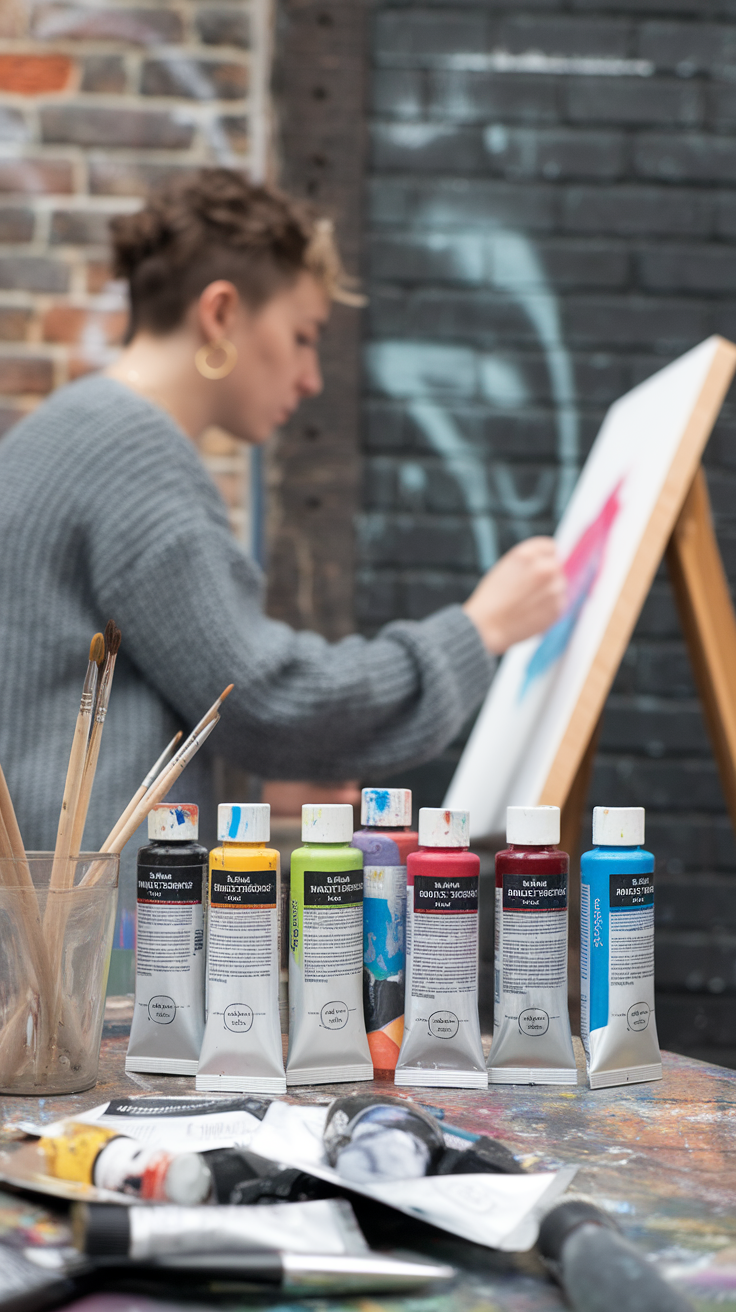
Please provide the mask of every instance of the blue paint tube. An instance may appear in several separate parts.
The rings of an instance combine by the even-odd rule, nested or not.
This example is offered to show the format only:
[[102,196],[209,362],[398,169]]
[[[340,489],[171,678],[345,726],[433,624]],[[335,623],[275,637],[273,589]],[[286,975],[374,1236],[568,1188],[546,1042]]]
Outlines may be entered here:
[[600,1088],[662,1079],[662,1070],[654,1010],[654,856],[643,849],[645,817],[644,808],[595,808],[593,812],[593,849],[581,857],[581,1034],[586,1052],[590,1088]]

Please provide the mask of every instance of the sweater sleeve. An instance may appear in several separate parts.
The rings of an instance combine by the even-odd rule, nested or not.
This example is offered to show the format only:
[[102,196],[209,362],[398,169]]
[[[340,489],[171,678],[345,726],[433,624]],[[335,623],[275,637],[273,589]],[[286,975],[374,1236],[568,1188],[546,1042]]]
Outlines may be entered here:
[[[157,480],[118,449],[115,476],[100,483],[95,522],[90,525],[90,567],[93,592],[101,614],[112,614],[123,631],[122,653],[186,723],[193,723],[228,683],[235,683],[217,731],[216,751],[235,764],[270,778],[338,779],[394,769],[431,758],[445,747],[477,707],[489,685],[494,666],[474,626],[459,606],[450,606],[419,622],[392,622],[371,640],[354,635],[332,644],[313,632],[298,632],[263,614],[261,573],[231,536],[224,510],[193,449],[182,453],[174,478],[160,468]],[[156,443],[151,433],[145,466]]]

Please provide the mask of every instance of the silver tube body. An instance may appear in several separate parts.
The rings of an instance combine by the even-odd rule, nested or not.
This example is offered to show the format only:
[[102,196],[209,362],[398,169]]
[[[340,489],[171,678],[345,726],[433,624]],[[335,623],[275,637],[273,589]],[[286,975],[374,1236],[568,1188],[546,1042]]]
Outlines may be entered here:
[[349,1204],[342,1200],[319,1200],[314,1202],[251,1206],[213,1206],[194,1208],[167,1206],[130,1208],[129,1257],[138,1261],[195,1253],[236,1253],[245,1249],[269,1249],[308,1253],[342,1254],[364,1252],[366,1246]]
[[395,1085],[403,1087],[449,1087],[486,1088],[488,1081],[478,1015],[478,872],[456,876],[454,871],[414,875],[415,854],[409,856],[406,923],[406,981],[404,1035],[395,1073]]
[[372,1079],[373,1069],[365,1025],[363,1005],[363,853],[351,847],[309,846],[292,853],[289,908],[289,1046],[286,1082],[290,1085],[348,1082]]
[[279,1094],[286,1091],[279,1011],[279,926],[280,868],[232,870],[211,865],[208,917],[207,1020],[196,1077],[197,1091],[232,1091]]
[[135,1002],[125,1069],[134,1073],[195,1074],[204,1030],[204,946],[203,895],[206,867],[206,850],[201,847],[199,860],[193,851],[191,864],[168,863],[165,850],[157,861],[154,844],[140,850],[137,871]]
[[497,875],[495,916],[494,1025],[489,1064],[490,1083],[578,1084],[567,1003],[568,916],[567,907],[567,873],[560,872],[537,874],[512,872]]
[[662,1069],[654,1007],[654,856],[640,847],[599,847],[581,857],[581,1028],[591,1089],[662,1079]]

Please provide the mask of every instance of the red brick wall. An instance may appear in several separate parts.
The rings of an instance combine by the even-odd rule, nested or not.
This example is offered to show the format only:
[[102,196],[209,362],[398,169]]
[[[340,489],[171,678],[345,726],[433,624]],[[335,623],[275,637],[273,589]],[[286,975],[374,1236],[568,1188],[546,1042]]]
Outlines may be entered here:
[[[111,215],[137,208],[150,186],[199,164],[221,162],[262,174],[267,143],[268,0],[94,0],[88,3],[0,0],[0,434],[55,387],[107,362],[119,342],[127,319],[124,289],[110,278],[106,229]],[[232,508],[238,531],[244,530],[245,456],[223,434],[209,434],[204,450]]]

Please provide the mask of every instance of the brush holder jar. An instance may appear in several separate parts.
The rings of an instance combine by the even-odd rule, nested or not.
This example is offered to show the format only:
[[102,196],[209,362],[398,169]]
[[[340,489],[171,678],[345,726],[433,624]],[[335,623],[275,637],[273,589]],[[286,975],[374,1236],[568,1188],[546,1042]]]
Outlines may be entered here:
[[119,855],[110,853],[83,853],[54,868],[54,853],[28,853],[25,859],[0,857],[0,1093],[43,1096],[78,1092],[91,1088],[97,1081],[106,988],[117,903]]

